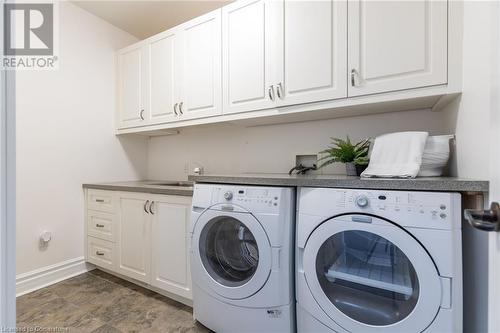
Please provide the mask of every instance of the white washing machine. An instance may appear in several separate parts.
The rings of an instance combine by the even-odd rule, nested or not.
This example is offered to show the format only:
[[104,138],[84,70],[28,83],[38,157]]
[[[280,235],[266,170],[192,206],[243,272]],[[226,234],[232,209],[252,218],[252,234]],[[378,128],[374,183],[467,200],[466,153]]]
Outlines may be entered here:
[[215,332],[293,332],[295,328],[295,318],[293,241],[294,229],[294,190],[290,188],[226,185],[196,184],[194,190],[192,213],[191,270],[192,274],[194,318]]
[[456,193],[418,192],[311,188],[300,188],[298,195],[297,238],[296,255],[297,332],[385,332],[462,332],[461,196]]

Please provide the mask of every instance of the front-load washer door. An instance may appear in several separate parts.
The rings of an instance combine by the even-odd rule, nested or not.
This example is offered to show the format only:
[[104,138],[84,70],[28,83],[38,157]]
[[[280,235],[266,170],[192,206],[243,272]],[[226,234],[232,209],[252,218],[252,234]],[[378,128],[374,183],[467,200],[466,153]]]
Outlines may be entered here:
[[421,332],[433,322],[439,310],[441,302],[441,284],[438,272],[430,256],[418,241],[403,229],[385,220],[366,215],[344,215],[327,220],[312,232],[305,245],[303,257],[303,267],[306,280],[311,293],[319,305],[330,318],[345,329],[352,332]]
[[241,299],[246,298],[254,294],[262,288],[268,279],[272,266],[272,249],[268,238],[262,226],[256,218],[250,213],[243,213],[212,210],[206,210],[198,219],[194,229],[192,245],[193,257],[193,280],[202,288],[208,287],[216,293],[228,299]]

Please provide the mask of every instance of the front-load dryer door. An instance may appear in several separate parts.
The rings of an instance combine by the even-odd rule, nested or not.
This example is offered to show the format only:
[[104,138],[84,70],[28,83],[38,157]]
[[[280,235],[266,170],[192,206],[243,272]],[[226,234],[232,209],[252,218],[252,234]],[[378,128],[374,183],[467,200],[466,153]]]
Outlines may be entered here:
[[198,219],[194,229],[192,242],[193,260],[193,281],[203,288],[209,288],[216,293],[228,299],[241,299],[249,297],[259,291],[267,281],[272,267],[272,251],[270,243],[265,231],[257,219],[251,213],[243,213],[212,210],[206,210]]
[[438,272],[430,256],[418,241],[403,229],[385,220],[365,215],[343,215],[326,221],[313,231],[306,243],[303,256],[303,267],[306,280],[311,293],[319,305],[330,318],[345,329],[352,332],[421,332],[433,322],[439,310],[441,302],[441,284]]

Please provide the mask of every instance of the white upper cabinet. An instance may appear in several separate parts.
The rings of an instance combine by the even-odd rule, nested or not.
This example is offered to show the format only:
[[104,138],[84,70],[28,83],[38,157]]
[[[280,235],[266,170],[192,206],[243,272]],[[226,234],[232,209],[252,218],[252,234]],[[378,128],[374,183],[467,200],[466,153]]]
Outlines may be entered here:
[[447,83],[447,19],[448,2],[438,0],[394,1],[352,0],[348,2],[348,45],[349,81],[348,96],[355,96],[436,85]]
[[284,55],[281,60],[280,68],[284,68],[284,74],[279,82],[274,82],[280,105],[287,105],[343,98],[347,97],[347,5],[346,1],[328,0],[321,1],[285,1],[284,8]]
[[221,54],[221,10],[217,10],[201,16],[182,25],[178,29],[181,36],[180,40],[181,46],[179,50],[179,59],[182,59],[181,70],[182,70],[181,83],[181,89],[178,109],[180,113],[180,118],[184,119],[197,118],[217,115],[222,113],[222,72],[221,65],[222,61]]
[[148,40],[149,56],[149,70],[148,72],[150,81],[149,100],[149,105],[150,109],[149,116],[149,123],[153,124],[158,123],[167,122],[175,119],[176,115],[174,108],[179,95],[179,88],[178,84],[180,75],[180,69],[177,65],[176,47],[178,42],[178,37],[175,30],[170,30],[155,36]]
[[145,93],[147,90],[147,78],[145,74],[145,68],[147,68],[147,50],[142,46],[144,45],[140,43],[118,52],[118,111],[117,120],[119,128],[125,128],[143,125],[145,120],[148,116],[148,111],[145,106]]
[[346,78],[347,60],[347,2],[334,0],[316,1],[243,0],[233,3],[223,8],[223,31],[224,113],[230,113],[247,111],[340,98],[345,98],[347,94]]
[[281,61],[277,48],[277,41],[283,37],[280,33],[279,14],[275,12],[279,4],[271,0],[243,0],[225,6],[222,10],[223,60],[223,93],[224,113],[234,113],[269,108],[275,105],[272,86],[277,81],[276,70]]
[[430,0],[236,0],[220,9],[201,16],[119,51],[119,84],[118,133],[145,132],[222,121],[233,121],[270,116],[285,118],[287,114],[297,114],[296,119],[309,120],[308,112],[324,110],[326,116],[347,116],[350,109],[356,109],[357,115],[387,110],[405,110],[419,108],[441,108],[461,91],[462,5],[459,1]]
[[189,240],[189,230],[191,203],[191,197],[160,195],[152,197],[153,203],[151,208],[152,216],[152,271],[151,284],[156,287],[181,296],[191,300],[192,297],[189,263],[189,249],[190,245]]

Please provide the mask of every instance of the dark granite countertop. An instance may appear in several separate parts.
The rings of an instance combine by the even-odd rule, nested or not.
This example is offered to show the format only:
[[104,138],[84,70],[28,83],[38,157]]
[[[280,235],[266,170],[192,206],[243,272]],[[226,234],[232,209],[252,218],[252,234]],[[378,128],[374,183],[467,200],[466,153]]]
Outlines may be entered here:
[[195,182],[200,183],[238,184],[253,185],[285,186],[296,187],[302,186],[307,187],[320,187],[341,188],[364,189],[403,190],[449,192],[489,192],[489,181],[457,178],[453,177],[430,177],[410,179],[380,178],[364,178],[341,175],[299,175],[277,174],[236,174],[234,175],[190,175],[188,179]]
[[120,191],[139,192],[157,194],[173,195],[186,196],[193,196],[193,186],[174,186],[158,185],[162,183],[167,183],[170,181],[160,181],[146,180],[144,181],[113,182],[109,183],[95,183],[83,184],[83,188],[105,190]]

